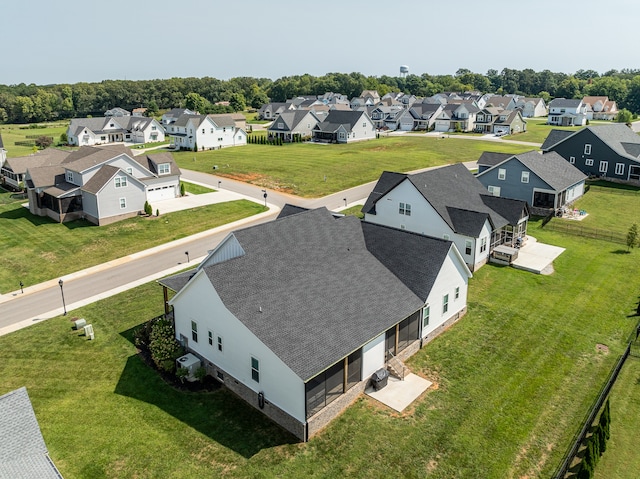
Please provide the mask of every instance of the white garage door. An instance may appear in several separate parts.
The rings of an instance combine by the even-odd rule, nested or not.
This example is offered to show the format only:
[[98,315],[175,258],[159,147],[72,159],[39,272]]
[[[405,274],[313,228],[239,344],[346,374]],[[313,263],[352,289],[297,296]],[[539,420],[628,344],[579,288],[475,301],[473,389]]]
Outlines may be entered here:
[[147,192],[147,198],[150,204],[155,201],[158,201],[175,198],[175,192],[173,186],[161,186],[163,187],[150,188]]

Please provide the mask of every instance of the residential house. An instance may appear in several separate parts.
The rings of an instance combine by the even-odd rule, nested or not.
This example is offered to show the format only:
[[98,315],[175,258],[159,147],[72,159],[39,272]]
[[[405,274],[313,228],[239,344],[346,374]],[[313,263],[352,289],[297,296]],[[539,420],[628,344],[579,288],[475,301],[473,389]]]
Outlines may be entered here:
[[63,479],[61,475],[50,457],[31,402],[25,386],[0,396],[0,459],[0,477],[4,478],[21,479],[31,478],[44,479]]
[[638,184],[640,180],[640,137],[624,124],[617,123],[602,125],[591,125],[576,131],[552,130],[541,147],[544,152],[554,151],[585,174],[591,176],[596,176],[613,181]]
[[435,131],[441,132],[456,131],[460,131],[464,132],[471,131],[475,128],[476,115],[481,110],[472,102],[462,101],[459,103],[447,103],[440,111],[435,120],[434,127]]
[[323,121],[319,123],[312,129],[312,136],[314,141],[337,143],[345,143],[375,139],[376,137],[374,124],[365,111],[351,111],[331,110]]
[[305,110],[296,110],[294,111],[287,111],[280,114],[277,119],[270,124],[267,130],[269,137],[276,138],[280,138],[286,142],[291,142],[297,137],[301,139],[311,138],[313,129],[320,121],[313,111]]
[[131,150],[122,146],[106,146],[102,147],[83,147],[71,153],[57,165],[50,166],[28,167],[25,177],[29,202],[30,213],[41,216],[48,216],[57,221],[62,222],[83,218],[94,224],[101,225],[107,224],[137,215],[144,210],[145,201],[155,205],[163,200],[180,197],[180,172],[170,153],[166,152],[155,154],[133,156]]
[[129,112],[129,111],[119,107],[115,107],[104,112],[104,116],[107,117],[120,117],[131,116],[131,112]]
[[216,115],[195,115],[183,114],[175,122],[167,125],[167,134],[170,138],[171,144],[180,149],[199,151],[246,145],[247,139],[245,129],[237,128],[234,118],[228,114]]
[[165,131],[161,124],[153,118],[129,116],[114,116],[91,118],[77,118],[71,119],[67,132],[68,144],[78,146],[89,146],[120,142],[139,143],[162,142],[165,138]]
[[207,372],[248,403],[305,442],[316,434],[361,394],[373,373],[383,367],[393,356],[403,360],[466,312],[467,284],[471,275],[452,242],[361,222],[353,216],[336,217],[324,208],[307,211],[286,208],[286,214],[271,222],[235,231],[220,243],[196,269],[159,281],[162,285],[177,292],[169,302],[173,309],[177,339],[193,354],[200,358]]
[[163,114],[161,118],[161,122],[166,131],[167,126],[173,123],[182,115],[193,115],[199,113],[192,111],[188,109],[180,108],[173,108]]
[[376,90],[363,90],[360,96],[352,98],[350,102],[351,109],[355,110],[361,107],[374,106],[378,104],[381,98]]
[[542,98],[533,98],[519,97],[516,103],[515,107],[521,110],[524,118],[542,117],[548,115],[548,111],[545,103]]
[[486,95],[485,98],[485,107],[491,106],[503,109],[504,110],[514,110],[517,105],[517,97],[510,95],[502,96],[504,95]]
[[[388,106],[381,104],[374,107],[371,107],[369,115],[372,121],[377,129],[382,129],[385,127],[386,121],[389,117],[393,117],[395,114],[400,113],[404,111],[404,108],[400,105]],[[397,128],[391,128],[394,130]]]
[[486,106],[476,113],[474,131],[480,133],[493,133],[494,129],[494,124],[496,120],[500,114],[503,110],[500,107]]
[[69,154],[69,152],[53,148],[48,148],[30,155],[22,157],[8,158],[0,170],[1,184],[15,190],[23,189],[26,172],[29,167],[55,166],[60,164]]
[[428,131],[434,128],[436,119],[443,108],[443,105],[439,103],[427,103],[423,102],[416,102],[411,106],[409,110],[414,119],[414,130],[421,130]]
[[497,135],[514,134],[526,132],[526,120],[523,119],[520,109],[514,110],[504,110],[499,113],[495,119],[493,125],[493,133]]
[[587,117],[586,114],[586,106],[581,99],[574,99],[556,98],[549,103],[548,124],[560,126],[581,126],[586,124]]
[[615,120],[618,113],[617,105],[615,101],[611,100],[606,96],[586,96],[581,100],[586,106],[586,116],[588,120]]
[[[565,208],[584,194],[586,176],[557,153],[551,152],[544,154],[538,151],[531,151],[523,154],[510,155],[493,165],[480,171],[476,177],[493,195],[525,201],[532,206],[532,213],[542,215],[548,214],[550,209]],[[491,159],[504,155],[494,153]]]
[[1,133],[0,136],[0,167],[1,169],[4,165],[7,157],[7,151],[4,146],[4,145]]
[[520,237],[525,236],[529,213],[526,202],[502,198],[494,198],[463,164],[455,164],[446,167],[434,169],[415,174],[384,172],[381,176],[362,209],[365,221],[410,231],[453,241],[472,272],[486,263],[495,246],[503,244],[510,246]]
[[134,108],[132,111],[132,116],[141,117],[142,117],[146,116],[147,108],[141,107],[137,108]]
[[275,119],[278,115],[285,111],[290,110],[296,109],[296,106],[291,103],[279,102],[273,102],[263,105],[258,111],[258,118],[262,120],[271,120]]

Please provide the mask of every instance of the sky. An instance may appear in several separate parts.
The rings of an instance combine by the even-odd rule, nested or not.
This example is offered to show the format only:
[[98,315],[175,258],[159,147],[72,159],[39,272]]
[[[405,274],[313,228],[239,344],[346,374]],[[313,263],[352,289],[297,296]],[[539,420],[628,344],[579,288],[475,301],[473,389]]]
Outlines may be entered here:
[[110,79],[140,80],[179,77],[212,77],[222,80],[243,76],[276,79],[291,75],[359,72],[367,76],[399,76],[400,65],[407,65],[411,74],[454,74],[461,67],[484,75],[490,68],[499,71],[505,68],[573,73],[580,69],[604,72],[613,69],[640,68],[636,46],[638,41],[637,22],[640,17],[640,3],[636,0],[457,0],[452,2],[439,0],[315,0],[122,0],[71,2],[56,0],[0,0],[0,85],[94,82]]

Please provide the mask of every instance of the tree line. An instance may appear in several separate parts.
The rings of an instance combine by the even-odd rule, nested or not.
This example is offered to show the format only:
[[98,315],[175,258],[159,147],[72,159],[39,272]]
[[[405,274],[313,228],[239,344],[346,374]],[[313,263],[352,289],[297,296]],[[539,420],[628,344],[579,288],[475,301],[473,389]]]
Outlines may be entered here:
[[269,101],[278,102],[300,95],[319,95],[329,92],[340,93],[352,98],[360,95],[363,90],[377,90],[380,96],[395,90],[425,98],[440,92],[477,90],[484,93],[517,94],[533,97],[541,97],[548,101],[554,97],[579,98],[583,96],[607,96],[621,107],[640,114],[640,69],[611,70],[601,74],[593,70],[579,70],[571,75],[545,70],[538,72],[531,69],[518,70],[505,68],[501,71],[488,70],[484,75],[462,68],[453,75],[410,74],[405,77],[379,76],[366,76],[360,73],[330,73],[318,77],[307,74],[283,77],[276,80],[265,78],[241,77],[224,80],[209,77],[142,80],[107,80],[96,83],[41,85],[30,84],[0,85],[0,123],[28,123],[91,116],[100,116],[107,110],[116,106],[131,110],[137,107],[146,107],[150,116],[168,108],[183,107],[206,113],[220,113],[260,107]]

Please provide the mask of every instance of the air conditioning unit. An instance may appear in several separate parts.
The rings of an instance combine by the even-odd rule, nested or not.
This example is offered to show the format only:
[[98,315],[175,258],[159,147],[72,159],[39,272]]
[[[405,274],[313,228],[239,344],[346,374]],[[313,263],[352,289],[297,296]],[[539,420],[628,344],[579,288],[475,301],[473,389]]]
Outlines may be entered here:
[[195,381],[195,371],[201,366],[201,362],[199,358],[191,353],[187,353],[187,354],[181,357],[176,360],[176,368],[186,368],[189,372],[186,378],[189,381]]

